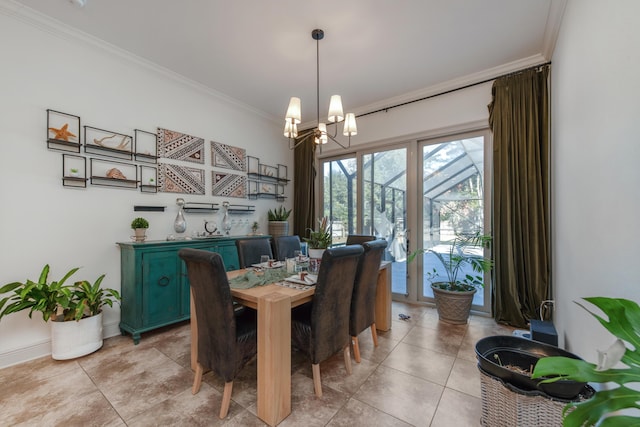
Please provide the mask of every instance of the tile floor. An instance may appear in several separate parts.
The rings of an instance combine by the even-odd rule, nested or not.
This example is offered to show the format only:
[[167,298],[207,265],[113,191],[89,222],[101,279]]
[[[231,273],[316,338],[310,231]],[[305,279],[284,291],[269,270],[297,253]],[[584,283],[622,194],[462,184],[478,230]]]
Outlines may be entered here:
[[[114,337],[105,340],[103,348],[94,354],[70,361],[54,361],[48,357],[0,370],[0,382],[3,386],[0,396],[0,425],[25,426],[265,426],[256,416],[256,363],[250,363],[235,381],[229,415],[221,421],[217,416],[221,401],[223,383],[211,373],[206,373],[200,393],[191,395],[193,374],[190,369],[189,324],[183,323],[143,335],[140,345],[134,345],[130,337]],[[474,345],[478,339],[488,335],[511,334],[512,330],[484,317],[472,316],[468,325],[454,326],[438,322],[434,308],[393,302],[393,323],[391,331],[379,334],[379,345],[375,350],[368,330],[359,335],[363,363],[353,363],[353,375],[346,376],[341,353],[321,364],[324,397],[317,399],[313,391],[311,365],[297,352],[292,353],[292,413],[279,426],[478,426],[481,412],[480,379],[475,360]],[[398,320],[400,312],[412,316],[406,321]]]

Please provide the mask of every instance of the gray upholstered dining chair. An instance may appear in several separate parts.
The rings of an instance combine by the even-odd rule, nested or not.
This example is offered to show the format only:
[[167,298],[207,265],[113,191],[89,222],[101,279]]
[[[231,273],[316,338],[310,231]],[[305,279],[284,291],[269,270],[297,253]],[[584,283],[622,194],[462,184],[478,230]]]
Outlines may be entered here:
[[376,237],[372,235],[350,234],[347,237],[346,241],[346,245],[361,244],[365,242],[372,241],[376,239]]
[[292,236],[278,236],[273,238],[273,246],[275,258],[276,260],[283,261],[294,256],[294,251],[301,251],[301,244],[299,236],[296,235]]
[[198,329],[197,365],[191,394],[199,393],[204,370],[213,370],[225,383],[219,418],[225,418],[229,409],[234,379],[240,371],[257,353],[257,320],[255,311],[247,308],[239,311],[234,310],[232,297],[223,261],[220,255],[214,252],[183,247],[177,254],[185,262],[195,307]]
[[236,245],[238,253],[239,264],[240,268],[246,268],[251,266],[251,265],[260,263],[260,259],[262,255],[268,255],[270,259],[273,258],[272,248],[269,239],[265,238],[259,239],[240,239],[236,240]]
[[354,357],[357,363],[361,361],[358,335],[370,326],[374,347],[378,346],[377,335],[375,321],[375,309],[376,289],[380,266],[385,248],[387,247],[387,241],[383,239],[380,239],[362,243],[364,250],[364,254],[360,259],[356,276],[351,302],[349,330],[354,353]]
[[292,309],[292,346],[303,352],[311,360],[315,393],[317,397],[322,397],[322,390],[319,364],[341,350],[344,352],[345,366],[348,374],[351,374],[351,363],[349,339],[349,326],[350,304],[359,259],[364,250],[360,244],[326,249],[322,258],[313,299],[310,303]]

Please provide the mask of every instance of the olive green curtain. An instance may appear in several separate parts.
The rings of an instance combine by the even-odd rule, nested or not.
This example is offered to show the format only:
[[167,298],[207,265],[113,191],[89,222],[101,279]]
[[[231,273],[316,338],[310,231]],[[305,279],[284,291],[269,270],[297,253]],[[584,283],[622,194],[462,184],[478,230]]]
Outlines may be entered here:
[[494,148],[493,169],[493,251],[495,263],[494,274],[493,306],[494,316],[497,321],[519,327],[527,327],[528,320],[539,317],[538,309],[542,301],[548,298],[550,291],[549,214],[549,106],[548,83],[549,65],[527,70],[495,80],[492,90],[493,99],[489,106],[489,123],[492,130]]
[[315,218],[315,179],[316,175],[315,162],[315,156],[316,144],[313,143],[313,138],[308,137],[294,149],[294,183],[293,222],[293,234],[300,236],[301,239],[307,236],[307,228],[314,228]]

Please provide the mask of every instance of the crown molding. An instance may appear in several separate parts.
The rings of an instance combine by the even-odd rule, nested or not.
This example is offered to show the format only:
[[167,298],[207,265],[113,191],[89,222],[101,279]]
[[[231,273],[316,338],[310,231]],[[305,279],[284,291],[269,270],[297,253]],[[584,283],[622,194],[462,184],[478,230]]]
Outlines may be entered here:
[[550,6],[545,29],[542,52],[547,61],[551,60],[554,51],[563,18],[566,8],[567,0],[552,0]]
[[99,49],[104,52],[128,63],[136,65],[148,72],[152,72],[166,78],[177,82],[201,93],[205,94],[218,101],[230,104],[236,108],[261,117],[273,123],[280,123],[279,119],[227,95],[212,89],[204,85],[126,50],[109,43],[101,39],[76,29],[26,6],[14,0],[0,0],[0,13],[10,17],[46,33],[69,41],[82,43],[94,49]]

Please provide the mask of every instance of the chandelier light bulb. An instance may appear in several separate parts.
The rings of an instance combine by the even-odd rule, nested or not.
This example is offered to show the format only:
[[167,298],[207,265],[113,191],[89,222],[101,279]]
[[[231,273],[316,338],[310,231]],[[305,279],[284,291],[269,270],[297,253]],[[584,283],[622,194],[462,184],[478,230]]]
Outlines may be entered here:
[[328,116],[328,121],[332,123],[339,122],[343,120],[344,116],[342,104],[341,97],[340,95],[332,95],[330,100]]
[[343,132],[343,135],[349,137],[357,135],[357,127],[355,115],[354,113],[347,113],[345,120]]
[[296,125],[301,123],[301,103],[300,98],[296,97],[291,97],[289,105],[287,110],[286,117],[287,121],[291,122],[291,123]]

